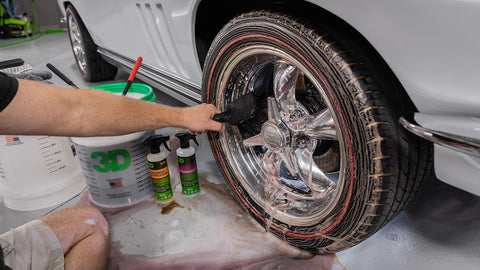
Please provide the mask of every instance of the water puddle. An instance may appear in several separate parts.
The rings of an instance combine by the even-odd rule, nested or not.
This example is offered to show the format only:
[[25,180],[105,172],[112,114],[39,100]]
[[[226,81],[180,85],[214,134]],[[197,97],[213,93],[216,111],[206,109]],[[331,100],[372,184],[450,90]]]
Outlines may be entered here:
[[171,213],[176,207],[183,208],[185,207],[179,204],[174,200],[167,205],[163,207],[162,206],[161,213],[163,215],[167,215]]

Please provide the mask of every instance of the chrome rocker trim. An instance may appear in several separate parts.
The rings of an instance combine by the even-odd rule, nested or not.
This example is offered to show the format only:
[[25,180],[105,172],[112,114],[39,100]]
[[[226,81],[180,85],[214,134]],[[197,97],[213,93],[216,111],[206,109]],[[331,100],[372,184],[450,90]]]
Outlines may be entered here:
[[405,129],[418,136],[429,141],[453,150],[477,157],[480,157],[480,140],[472,138],[449,133],[434,130],[420,126],[414,119],[412,115],[409,117],[400,117],[399,122]]

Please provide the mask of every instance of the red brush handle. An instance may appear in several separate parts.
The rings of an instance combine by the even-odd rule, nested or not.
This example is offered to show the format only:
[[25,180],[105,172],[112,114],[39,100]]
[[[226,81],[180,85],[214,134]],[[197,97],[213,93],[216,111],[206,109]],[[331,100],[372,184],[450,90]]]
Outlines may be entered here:
[[136,62],[128,79],[128,81],[133,81],[138,70],[140,66],[142,61],[143,61],[143,58],[142,57],[138,57]]
[[139,68],[143,59],[142,57],[138,57],[136,62],[130,74],[128,79],[124,90],[122,94],[123,96],[127,96],[126,95],[132,83]]

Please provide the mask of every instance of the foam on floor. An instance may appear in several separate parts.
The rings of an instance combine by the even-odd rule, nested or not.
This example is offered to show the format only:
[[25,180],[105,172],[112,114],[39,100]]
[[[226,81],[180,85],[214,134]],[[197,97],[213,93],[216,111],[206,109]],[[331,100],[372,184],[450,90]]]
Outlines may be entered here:
[[[175,201],[167,207],[158,206],[153,198],[130,207],[121,209],[103,209],[98,207],[105,215],[110,225],[112,247],[110,255],[110,269],[241,269],[343,269],[336,261],[333,255],[316,256],[288,245],[267,232],[248,215],[230,194],[225,184],[221,184],[221,176],[200,172],[199,177],[202,192],[193,196],[182,195],[180,185],[175,186]],[[88,192],[86,192],[79,204],[93,205]]]

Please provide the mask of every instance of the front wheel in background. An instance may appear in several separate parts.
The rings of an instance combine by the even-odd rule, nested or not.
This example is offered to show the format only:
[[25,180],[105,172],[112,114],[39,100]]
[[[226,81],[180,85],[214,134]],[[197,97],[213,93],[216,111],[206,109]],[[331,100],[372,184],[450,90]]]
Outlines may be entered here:
[[11,31],[8,27],[1,25],[0,28],[0,39],[6,39],[11,37]]
[[76,63],[80,73],[84,80],[91,82],[110,80],[114,78],[117,73],[117,67],[114,66],[105,61],[97,51],[97,47],[94,43],[79,15],[72,5],[67,5],[66,12],[67,26],[69,38]]
[[[396,104],[408,101],[403,89],[391,81],[379,78],[377,70],[387,70],[385,65],[364,57],[364,48],[348,41],[349,36],[329,35],[329,28],[315,29],[299,23],[285,15],[270,12],[256,11],[239,16],[224,27],[212,43],[205,62],[202,92],[204,102],[211,103],[224,112],[232,102],[247,94],[253,93],[257,98],[257,115],[237,126],[226,124],[224,132],[209,132],[209,140],[217,163],[238,200],[256,220],[277,237],[294,246],[317,253],[332,253],[348,248],[368,238],[400,212],[428,174],[430,146],[410,135],[398,125],[398,119],[408,106]],[[395,100],[398,95],[403,100]]]

